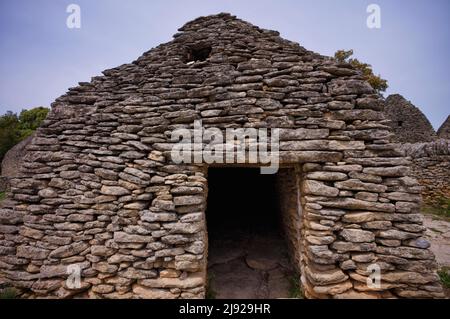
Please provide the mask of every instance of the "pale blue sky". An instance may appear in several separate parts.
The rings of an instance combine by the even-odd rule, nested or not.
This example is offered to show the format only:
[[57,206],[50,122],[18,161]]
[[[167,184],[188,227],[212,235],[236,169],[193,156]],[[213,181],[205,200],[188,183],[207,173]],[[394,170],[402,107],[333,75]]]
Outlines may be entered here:
[[[332,55],[338,49],[354,49],[356,57],[373,65],[375,71],[389,80],[390,88],[387,94],[400,93],[420,107],[437,129],[449,114],[450,88],[450,0],[370,0],[284,0],[273,1],[265,0],[193,0],[187,1],[103,0],[0,0],[0,113],[38,106],[49,106],[52,101],[80,81],[89,81],[91,76],[99,75],[102,70],[133,61],[144,52],[170,39],[184,23],[202,15],[229,12],[258,26],[279,31],[283,37],[298,42],[307,49],[326,55]],[[71,2],[81,6],[82,29],[77,30],[66,28],[66,8]],[[366,25],[366,7],[372,3],[380,5],[382,12],[382,29],[368,29]]]

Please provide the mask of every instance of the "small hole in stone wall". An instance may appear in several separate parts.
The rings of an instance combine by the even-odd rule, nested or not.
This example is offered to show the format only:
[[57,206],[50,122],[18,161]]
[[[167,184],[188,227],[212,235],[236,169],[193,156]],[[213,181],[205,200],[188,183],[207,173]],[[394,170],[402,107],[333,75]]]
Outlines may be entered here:
[[398,127],[402,127],[403,125],[403,121],[398,121]]
[[195,48],[191,48],[188,53],[187,59],[186,63],[201,61],[204,61],[210,56],[212,49],[210,46],[205,46],[203,47]]

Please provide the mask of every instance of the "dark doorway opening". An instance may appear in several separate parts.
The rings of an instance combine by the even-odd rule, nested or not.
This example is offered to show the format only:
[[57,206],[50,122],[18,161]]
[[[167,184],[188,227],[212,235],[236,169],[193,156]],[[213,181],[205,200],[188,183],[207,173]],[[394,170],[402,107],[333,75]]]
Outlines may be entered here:
[[210,168],[208,175],[208,204],[206,214],[208,234],[208,297],[222,299],[261,299],[294,297],[297,281],[295,269],[292,262],[292,255],[289,251],[289,242],[283,223],[286,219],[281,208],[286,206],[279,203],[284,195],[280,195],[280,174],[272,175],[262,175],[258,168]]

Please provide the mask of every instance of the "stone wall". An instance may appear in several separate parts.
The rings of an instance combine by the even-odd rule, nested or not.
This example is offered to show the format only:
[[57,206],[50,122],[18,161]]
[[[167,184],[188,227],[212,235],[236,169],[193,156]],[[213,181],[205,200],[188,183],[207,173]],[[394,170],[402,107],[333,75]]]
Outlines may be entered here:
[[435,203],[442,198],[450,198],[450,140],[441,139],[434,142],[428,143],[409,144],[401,145],[400,148],[408,156],[412,157],[412,174],[424,188],[422,193],[425,202],[431,204]]
[[[420,188],[416,180],[409,177],[410,161],[397,151],[391,141],[392,133],[382,112],[383,102],[361,74],[350,66],[308,51],[297,44],[280,38],[278,32],[261,29],[227,14],[198,18],[185,25],[171,42],[158,46],[132,63],[108,70],[88,83],[82,83],[54,102],[51,111],[29,146],[22,169],[25,176],[11,180],[11,189],[0,210],[0,280],[19,289],[22,297],[159,298],[203,298],[205,294],[205,275],[207,252],[205,213],[208,183],[206,175],[208,164],[177,164],[172,160],[170,132],[178,128],[193,130],[193,121],[202,119],[204,127],[214,127],[221,130],[231,127],[280,128],[280,161],[283,166],[303,168],[295,177],[300,183],[302,221],[301,256],[301,278],[306,296],[311,298],[386,297],[439,297],[443,294],[436,272],[436,262],[427,242],[422,238],[424,230],[420,208]],[[377,264],[382,272],[381,287],[367,287],[371,264]],[[67,273],[74,269],[80,269],[81,286],[72,285]]]
[[5,192],[7,190],[9,182],[8,183],[8,178],[1,176],[0,177],[0,192]]
[[388,97],[385,102],[384,112],[387,118],[391,120],[390,125],[394,133],[395,133],[394,140],[400,143],[413,143],[430,142],[436,139],[437,135],[429,121],[419,108],[415,106],[409,101],[399,94],[395,94]]
[[277,176],[277,185],[280,214],[281,215],[282,227],[284,231],[284,235],[290,256],[291,261],[297,272],[301,273],[301,260],[302,248],[301,243],[302,221],[302,214],[299,189],[300,185],[300,181],[297,178],[300,169],[298,166],[297,168],[281,169]]

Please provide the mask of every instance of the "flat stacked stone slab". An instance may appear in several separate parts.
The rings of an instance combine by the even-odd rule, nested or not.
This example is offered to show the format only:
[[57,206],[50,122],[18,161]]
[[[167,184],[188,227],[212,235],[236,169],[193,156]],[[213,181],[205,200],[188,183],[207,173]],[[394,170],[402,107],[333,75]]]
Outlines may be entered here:
[[[391,130],[380,109],[381,98],[352,66],[306,50],[297,44],[280,38],[278,32],[261,29],[225,13],[194,20],[183,26],[172,41],[156,47],[133,62],[105,71],[88,83],[81,83],[53,103],[50,114],[29,145],[22,167],[24,176],[11,180],[11,190],[0,211],[0,281],[20,290],[22,297],[157,298],[205,298],[207,251],[205,212],[207,196],[207,164],[176,164],[170,157],[170,132],[177,128],[193,129],[194,120],[202,120],[204,126],[222,129],[229,127],[281,128],[280,164],[292,166],[300,196],[301,215],[291,217],[298,223],[290,226],[289,232],[300,236],[294,243],[302,284],[308,298],[327,298],[442,297],[442,289],[438,280],[434,258],[423,238],[422,217],[419,212],[420,188],[414,179],[409,178],[409,162],[391,144]],[[381,286],[374,288],[366,285],[372,263],[381,269]],[[68,285],[68,266],[77,266],[81,275],[81,285]],[[198,49],[210,53],[208,57],[195,59]]]

